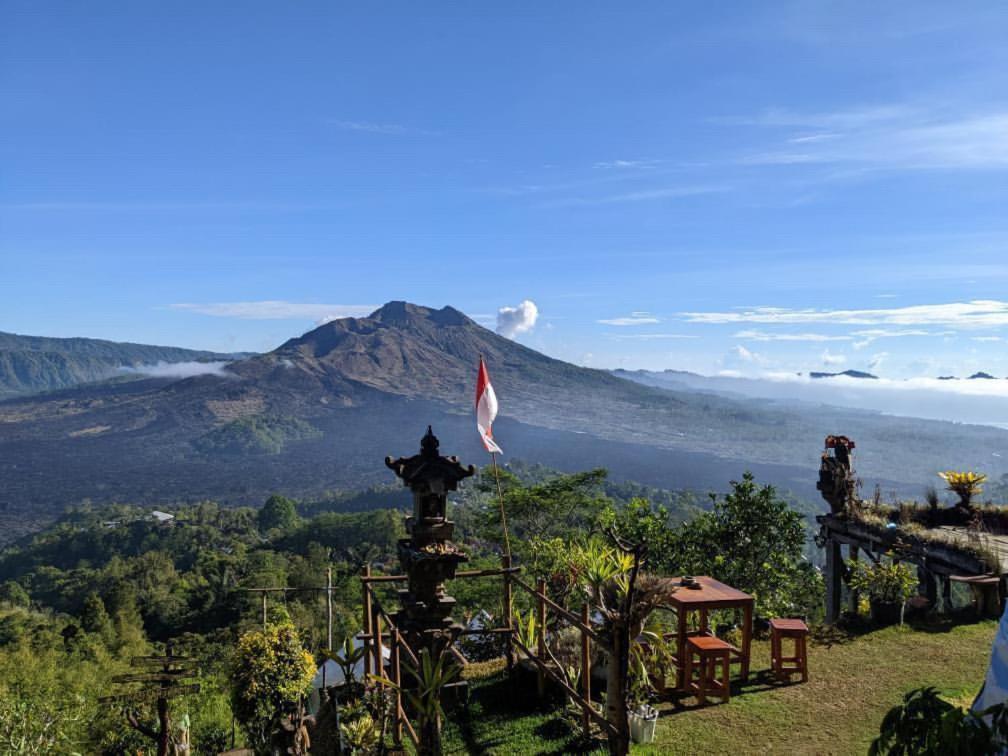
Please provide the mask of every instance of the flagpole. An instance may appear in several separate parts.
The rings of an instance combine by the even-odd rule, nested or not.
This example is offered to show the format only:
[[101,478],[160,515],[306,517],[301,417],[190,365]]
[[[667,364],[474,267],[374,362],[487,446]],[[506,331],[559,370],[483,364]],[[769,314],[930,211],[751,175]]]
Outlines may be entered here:
[[496,454],[490,451],[492,461],[497,490],[505,544],[505,554],[510,561],[511,553],[508,530],[506,519],[504,503],[496,458]]

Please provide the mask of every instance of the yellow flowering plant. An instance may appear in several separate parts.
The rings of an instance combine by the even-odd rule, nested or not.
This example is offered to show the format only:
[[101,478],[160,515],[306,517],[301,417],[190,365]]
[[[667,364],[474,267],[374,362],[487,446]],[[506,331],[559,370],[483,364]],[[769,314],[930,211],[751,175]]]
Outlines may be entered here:
[[969,507],[973,497],[982,492],[982,484],[988,478],[985,474],[968,471],[947,471],[937,473],[946,483],[948,490],[957,494],[960,498],[959,505],[965,508]]

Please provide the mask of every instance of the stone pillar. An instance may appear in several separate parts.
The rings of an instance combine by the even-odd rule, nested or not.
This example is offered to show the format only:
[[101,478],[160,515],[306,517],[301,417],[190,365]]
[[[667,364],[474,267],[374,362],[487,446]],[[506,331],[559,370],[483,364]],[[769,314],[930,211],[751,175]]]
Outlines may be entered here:
[[922,565],[918,567],[919,594],[926,597],[932,610],[937,608],[938,593],[936,580],[934,574]]
[[[859,599],[859,593],[851,588],[849,588],[849,611],[855,615],[858,613]],[[859,548],[852,544],[848,546],[848,560],[851,567],[858,561]]]
[[826,590],[826,615],[825,619],[827,624],[835,624],[839,618],[841,607],[841,596],[843,565],[840,543],[830,539],[826,544],[825,586]]
[[948,575],[942,575],[940,578],[941,582],[942,602],[942,606],[941,611],[946,614],[950,613],[952,610],[952,581]]

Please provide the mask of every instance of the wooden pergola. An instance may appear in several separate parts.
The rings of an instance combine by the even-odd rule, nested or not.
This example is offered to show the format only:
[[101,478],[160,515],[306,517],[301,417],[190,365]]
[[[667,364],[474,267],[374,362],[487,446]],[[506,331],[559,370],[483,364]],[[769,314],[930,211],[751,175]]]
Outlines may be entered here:
[[[832,624],[839,619],[842,609],[842,587],[850,563],[862,557],[876,561],[884,554],[892,554],[901,561],[916,564],[920,583],[920,594],[927,597],[932,607],[939,606],[939,595],[944,611],[951,607],[952,582],[960,582],[971,585],[977,594],[996,592],[998,601],[985,603],[992,612],[1002,604],[1008,592],[1008,536],[974,532],[965,527],[943,526],[925,531],[922,537],[905,534],[898,528],[879,528],[860,521],[856,517],[846,513],[823,514],[816,518],[820,526],[818,541],[825,549],[826,621]],[[999,564],[996,572],[976,554],[977,546],[998,557]],[[849,597],[851,610],[856,611],[858,596],[852,592]]]

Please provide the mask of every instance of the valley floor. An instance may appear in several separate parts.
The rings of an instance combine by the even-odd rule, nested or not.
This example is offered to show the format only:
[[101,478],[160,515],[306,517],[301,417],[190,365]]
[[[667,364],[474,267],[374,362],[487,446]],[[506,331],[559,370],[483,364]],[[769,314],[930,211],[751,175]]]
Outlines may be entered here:
[[[734,690],[730,703],[702,708],[663,706],[654,745],[634,747],[633,754],[865,754],[886,711],[900,701],[903,693],[915,687],[934,685],[946,699],[968,707],[983,681],[997,624],[987,621],[964,625],[934,624],[889,628],[861,634],[839,634],[819,638],[810,648],[810,682],[785,686],[768,684],[764,671],[769,667],[769,643],[754,642],[754,674],[746,685]],[[469,710],[453,712],[446,733],[446,754],[553,754],[604,751],[580,746],[558,713],[537,709],[533,691],[514,693],[507,680],[498,676],[475,682]]]

